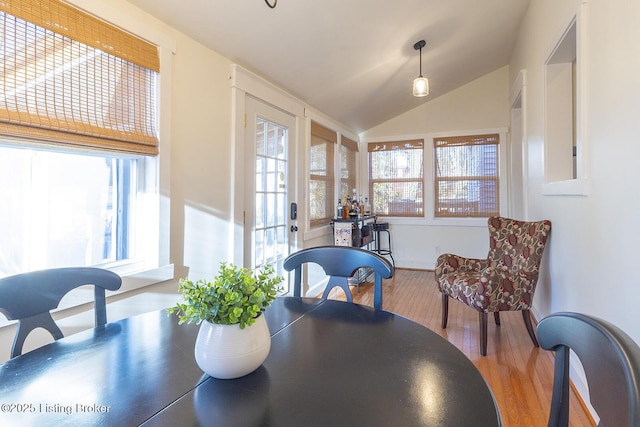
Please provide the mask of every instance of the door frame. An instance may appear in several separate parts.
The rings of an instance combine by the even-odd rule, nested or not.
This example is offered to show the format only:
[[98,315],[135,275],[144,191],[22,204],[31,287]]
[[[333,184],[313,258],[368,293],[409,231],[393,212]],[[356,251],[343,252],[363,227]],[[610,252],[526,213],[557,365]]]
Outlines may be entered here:
[[[509,195],[508,202],[509,215],[522,216],[517,219],[528,220],[528,151],[527,128],[526,89],[526,70],[521,70],[518,74],[510,91],[509,99],[511,128],[509,142]],[[515,196],[516,192],[521,192],[519,197]],[[514,183],[518,183],[517,187]]]
[[274,107],[294,117],[295,121],[295,127],[289,131],[289,143],[291,147],[288,173],[294,184],[289,190],[290,201],[298,202],[298,232],[290,234],[289,246],[292,252],[302,247],[302,236],[304,228],[300,224],[306,224],[305,195],[303,184],[304,160],[302,148],[305,140],[305,109],[304,104],[272,84],[244,69],[236,64],[232,64],[230,80],[232,100],[232,118],[231,137],[233,149],[232,158],[234,169],[231,186],[231,217],[229,222],[231,229],[230,233],[233,237],[230,241],[229,253],[233,256],[231,262],[237,265],[245,265],[245,197],[246,155],[253,155],[245,150],[246,132],[245,121],[247,97],[250,96]]

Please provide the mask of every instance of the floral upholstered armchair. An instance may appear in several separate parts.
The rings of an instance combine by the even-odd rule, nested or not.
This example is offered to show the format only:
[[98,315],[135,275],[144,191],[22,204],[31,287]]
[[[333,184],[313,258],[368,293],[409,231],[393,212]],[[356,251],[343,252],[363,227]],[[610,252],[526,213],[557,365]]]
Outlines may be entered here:
[[488,313],[493,312],[496,325],[500,325],[499,311],[521,311],[528,332],[535,347],[539,346],[531,323],[530,310],[537,282],[541,260],[547,239],[551,230],[551,221],[526,222],[495,216],[488,219],[490,243],[489,253],[486,259],[466,258],[451,254],[440,255],[437,260],[435,272],[436,281],[442,296],[442,329],[447,327],[449,298],[453,298],[478,311],[480,315],[480,342],[481,354],[485,357],[487,349],[487,323]]

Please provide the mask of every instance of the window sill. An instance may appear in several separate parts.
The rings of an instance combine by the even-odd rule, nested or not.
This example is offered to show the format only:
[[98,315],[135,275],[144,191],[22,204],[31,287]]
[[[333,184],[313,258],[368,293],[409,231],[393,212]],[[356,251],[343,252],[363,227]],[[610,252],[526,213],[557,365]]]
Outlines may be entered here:
[[569,180],[546,183],[542,185],[542,195],[563,196],[585,196],[589,195],[589,187],[587,179],[572,179],[574,180]]
[[170,280],[174,278],[174,267],[173,263],[168,265],[162,266],[155,268],[130,273],[122,275],[123,282],[121,288],[117,291],[107,293],[107,296],[126,292],[165,281]]

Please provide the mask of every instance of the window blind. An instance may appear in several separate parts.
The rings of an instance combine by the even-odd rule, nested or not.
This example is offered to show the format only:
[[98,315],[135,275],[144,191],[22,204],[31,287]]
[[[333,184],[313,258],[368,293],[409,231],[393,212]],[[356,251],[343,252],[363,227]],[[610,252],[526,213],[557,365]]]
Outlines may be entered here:
[[435,217],[487,217],[499,214],[499,195],[498,156],[499,134],[490,134],[486,135],[478,135],[434,138],[435,162]]
[[355,141],[347,137],[343,136],[341,136],[341,145],[342,145],[355,152],[359,151],[358,143]]
[[337,132],[326,127],[314,121],[311,121],[311,133],[312,137],[316,137],[332,143],[337,144]]
[[323,126],[316,122],[312,121],[311,126],[310,171],[310,187],[309,191],[310,197],[310,226],[314,227],[329,224],[334,215],[335,205],[334,195],[335,193],[334,185],[335,181],[334,165],[335,149],[337,142],[337,132]]
[[424,140],[408,140],[406,141],[397,141],[373,143],[368,143],[369,161],[369,181],[370,185],[369,192],[374,213],[383,216],[420,217],[424,216],[423,154]]
[[156,128],[156,82],[159,69],[159,57],[155,46],[58,0],[0,0],[0,93],[0,136],[77,148],[87,148],[153,156],[159,152]]
[[[357,160],[358,144],[354,141],[342,135],[341,140],[341,166],[340,171],[341,181],[339,198],[343,198],[349,196],[356,187],[357,182],[356,177],[357,165],[356,167]],[[358,194],[359,197],[362,194]]]

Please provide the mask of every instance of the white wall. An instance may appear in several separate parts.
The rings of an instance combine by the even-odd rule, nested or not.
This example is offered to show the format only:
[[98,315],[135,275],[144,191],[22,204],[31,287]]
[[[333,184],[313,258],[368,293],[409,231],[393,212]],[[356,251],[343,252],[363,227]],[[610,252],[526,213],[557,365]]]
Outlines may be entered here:
[[510,63],[510,81],[514,80],[519,70],[526,70],[525,131],[528,147],[528,188],[530,216],[549,218],[553,223],[545,271],[539,283],[534,302],[536,312],[543,316],[558,311],[578,311],[604,318],[625,330],[636,342],[640,342],[640,316],[635,303],[640,296],[640,283],[635,278],[640,232],[635,224],[640,210],[640,192],[635,188],[640,179],[638,135],[640,131],[640,118],[637,99],[640,94],[640,80],[636,77],[640,64],[640,55],[628,44],[633,40],[640,40],[640,3],[636,0],[590,0],[583,5],[584,23],[582,40],[584,51],[584,82],[582,94],[585,108],[583,115],[585,169],[584,173],[589,185],[589,194],[584,196],[543,195],[541,191],[545,174],[544,155],[544,61],[581,5],[579,1],[533,0],[520,32]]
[[176,32],[176,53],[174,57],[172,123],[172,134],[171,257],[175,265],[188,265],[190,277],[210,278],[217,272],[220,262],[230,260],[232,247],[230,224],[232,220],[232,192],[242,190],[233,188],[231,128],[231,88],[230,83],[231,61]]
[[[425,200],[433,197],[433,189],[430,178],[431,170],[432,149],[430,135],[451,132],[474,133],[488,129],[507,129],[509,120],[509,98],[508,67],[503,67],[442,96],[429,101],[414,109],[360,134],[362,145],[361,154],[363,158],[362,164],[366,164],[367,151],[366,146],[367,141],[386,139],[393,140],[419,138],[425,138],[425,172],[428,176],[425,192]],[[435,220],[427,214],[427,218],[411,220],[395,218],[385,218],[390,224],[392,238],[393,254],[398,267],[433,269],[438,254],[449,252],[472,257],[485,258],[488,251],[488,235],[486,219],[453,221],[449,220]]]
[[383,137],[394,135],[443,132],[448,131],[459,131],[507,126],[509,120],[507,100],[509,95],[508,67],[503,67],[470,83],[437,98],[429,99],[426,103],[360,134],[361,138]]

